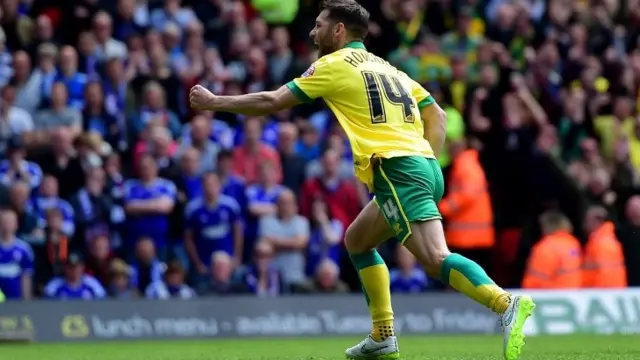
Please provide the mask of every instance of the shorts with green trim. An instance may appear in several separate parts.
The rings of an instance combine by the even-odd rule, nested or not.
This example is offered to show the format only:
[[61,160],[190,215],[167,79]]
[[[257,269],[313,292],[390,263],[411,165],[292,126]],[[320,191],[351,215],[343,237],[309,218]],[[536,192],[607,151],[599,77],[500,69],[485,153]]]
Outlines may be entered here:
[[412,234],[410,223],[442,218],[436,205],[441,199],[444,192],[444,181],[441,169],[436,159],[417,156],[407,156],[379,160],[374,169],[374,193],[376,202],[388,224],[393,230],[401,244]]

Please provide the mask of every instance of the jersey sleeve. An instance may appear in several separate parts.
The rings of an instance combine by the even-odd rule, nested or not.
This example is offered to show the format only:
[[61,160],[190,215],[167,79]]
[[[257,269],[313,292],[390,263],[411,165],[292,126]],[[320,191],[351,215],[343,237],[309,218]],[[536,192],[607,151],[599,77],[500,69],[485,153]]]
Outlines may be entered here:
[[325,96],[333,91],[336,85],[336,78],[335,74],[338,66],[336,62],[329,61],[325,58],[321,58],[315,62],[299,77],[285,84],[299,100],[305,103],[310,103],[314,100]]
[[407,74],[403,74],[409,79],[411,86],[411,94],[416,100],[418,104],[419,109],[421,110],[425,107],[434,103],[435,103],[435,99],[433,97],[424,87],[414,80],[410,78]]

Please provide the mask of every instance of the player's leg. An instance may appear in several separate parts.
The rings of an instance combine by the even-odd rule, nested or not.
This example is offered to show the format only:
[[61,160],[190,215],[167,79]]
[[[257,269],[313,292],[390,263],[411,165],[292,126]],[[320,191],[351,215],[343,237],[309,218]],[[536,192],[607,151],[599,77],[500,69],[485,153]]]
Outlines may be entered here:
[[346,354],[349,359],[397,359],[399,355],[393,327],[393,312],[391,302],[389,270],[376,249],[382,243],[394,235],[375,203],[371,200],[345,232],[345,245],[352,261],[359,275],[372,320],[372,332],[367,338],[354,347],[347,349]]
[[504,332],[504,357],[508,360],[518,359],[524,344],[524,324],[535,308],[533,300],[527,296],[513,296],[495,284],[481,267],[474,262],[460,255],[450,253],[447,249],[441,222],[437,219],[423,222],[416,222],[411,225],[412,233],[404,244],[414,255],[430,276],[439,278],[444,283],[452,287],[495,312],[501,316],[501,322]]
[[[383,165],[381,172],[394,187],[397,200],[407,204],[403,208],[403,221],[409,230],[402,239],[403,243],[414,255],[430,276],[435,277],[502,316],[502,321],[505,328],[505,357],[510,360],[518,357],[523,343],[522,326],[535,306],[529,297],[513,297],[494,283],[483,269],[475,262],[458,254],[452,254],[447,247],[437,203],[442,196],[444,184],[438,163],[434,160],[414,158],[399,158],[392,167]],[[402,178],[410,176],[410,183],[406,184]]]

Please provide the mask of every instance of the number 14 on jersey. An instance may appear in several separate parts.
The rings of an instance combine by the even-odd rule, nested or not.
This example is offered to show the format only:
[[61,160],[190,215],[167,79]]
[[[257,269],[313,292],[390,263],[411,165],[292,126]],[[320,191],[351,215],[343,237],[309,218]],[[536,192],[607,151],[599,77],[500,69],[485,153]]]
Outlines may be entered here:
[[402,111],[401,115],[406,123],[414,123],[415,119],[413,113],[413,109],[417,106],[409,93],[396,76],[368,71],[361,71],[362,75],[364,79],[367,90],[372,123],[376,124],[381,123],[386,123],[388,115],[392,116],[396,114],[386,114],[384,104],[386,103],[399,108],[397,109]]

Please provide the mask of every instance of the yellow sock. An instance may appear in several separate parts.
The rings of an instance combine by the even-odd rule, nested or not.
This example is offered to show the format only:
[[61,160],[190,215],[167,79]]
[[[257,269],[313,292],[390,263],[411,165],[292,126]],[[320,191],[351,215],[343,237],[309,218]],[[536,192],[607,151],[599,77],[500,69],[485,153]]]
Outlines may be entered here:
[[385,321],[374,322],[371,334],[371,337],[377,342],[383,341],[389,337],[394,335],[394,325],[393,320],[383,320]]
[[391,303],[390,280],[388,268],[376,250],[367,253],[351,255],[352,260],[359,274],[367,300],[373,324],[371,336],[376,341],[383,341],[390,336],[394,336],[393,321],[393,312]]
[[478,264],[464,257],[457,254],[452,254],[445,259],[441,267],[441,278],[444,283],[450,285],[455,289],[487,307],[498,314],[503,314],[509,306],[511,297],[510,294],[495,284]]

